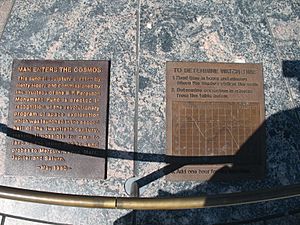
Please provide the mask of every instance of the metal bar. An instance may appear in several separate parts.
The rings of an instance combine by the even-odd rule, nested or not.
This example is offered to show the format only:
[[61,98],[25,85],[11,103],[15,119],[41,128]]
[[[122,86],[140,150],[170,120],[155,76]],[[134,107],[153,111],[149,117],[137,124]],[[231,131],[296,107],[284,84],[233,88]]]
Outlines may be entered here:
[[188,197],[148,198],[135,198],[94,196],[87,196],[66,194],[47,192],[35,191],[9,187],[0,186],[0,198],[4,198],[14,200],[30,202],[56,205],[92,208],[130,209],[139,210],[169,210],[182,209],[201,208],[218,207],[256,203],[275,200],[283,199],[300,196],[300,184],[296,184],[294,185],[284,186],[279,188],[267,189],[255,191],[212,195],[204,195],[196,197]]
[[2,216],[1,223],[1,225],[4,225],[5,223],[6,217],[4,216]]
[[5,219],[7,218],[11,218],[17,220],[29,221],[32,222],[41,224],[41,223],[45,224],[56,225],[73,225],[71,224],[63,223],[51,222],[43,220],[36,219],[30,218],[19,216],[17,216],[9,214],[0,213],[0,216],[2,216],[2,220],[0,220],[4,222],[0,224],[0,225],[4,225]]
[[47,192],[36,191],[16,188],[0,186],[0,198],[2,198],[20,201],[48,204],[55,205],[59,205],[76,207],[97,208],[116,208],[116,197],[110,197],[88,196],[76,195],[66,194]]

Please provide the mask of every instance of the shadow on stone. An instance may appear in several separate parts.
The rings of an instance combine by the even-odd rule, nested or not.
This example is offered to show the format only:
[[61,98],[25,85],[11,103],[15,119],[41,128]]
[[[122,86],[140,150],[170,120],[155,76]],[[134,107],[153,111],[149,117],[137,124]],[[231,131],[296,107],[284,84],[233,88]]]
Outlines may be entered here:
[[[216,172],[212,178],[204,185],[211,186],[214,190],[221,186],[235,186],[240,187],[242,191],[248,184],[252,184],[263,187],[278,186],[282,186],[281,176],[285,176],[279,171],[275,175],[270,175],[269,169],[280,163],[287,163],[287,172],[295,173],[294,178],[291,182],[300,182],[300,178],[298,175],[300,171],[300,122],[299,118],[300,112],[300,107],[294,109],[282,111],[273,115],[266,119],[264,123],[246,142],[240,149],[235,156],[230,159],[233,163],[231,167],[225,166]],[[251,154],[258,150],[253,148],[266,132],[266,149],[267,165],[256,165],[260,168],[265,168],[266,175],[263,180],[241,181],[228,180],[224,182],[219,181],[229,174],[240,172],[243,177],[247,171],[241,169],[241,164],[254,163],[260,160],[252,156],[260,154]],[[135,211],[130,213],[140,215],[139,221],[150,221],[154,225],[170,225],[177,221],[174,217],[179,220],[185,217],[189,224],[204,224],[204,222],[189,215],[195,215],[195,210],[199,213],[202,209],[192,209],[188,210],[146,211]],[[265,211],[258,212],[255,204],[250,207],[253,218],[246,220],[242,219],[234,222],[229,216],[233,206],[225,208],[224,211],[228,208],[227,215],[225,211],[219,215],[223,215],[218,219],[224,221],[223,225],[232,224],[246,224],[256,222],[262,222],[279,217],[284,217],[287,213],[282,203],[283,199],[279,204],[277,211],[280,212],[270,216],[265,216],[268,212],[267,208],[264,208]],[[297,79],[300,85],[300,61],[283,61],[282,66],[284,77]],[[145,185],[184,165],[177,164],[177,166],[173,166],[169,165],[144,177],[137,181],[141,185]],[[159,190],[157,197],[172,197],[193,196],[203,194],[203,183],[200,183],[199,185],[190,190],[181,191],[175,194]],[[293,210],[292,206],[286,205],[288,211]],[[114,224],[118,224],[124,218],[119,218]],[[272,158],[268,158],[271,153],[277,157]],[[256,171],[262,175],[264,171]],[[256,175],[252,173],[248,175]]]
[[[274,155],[280,155],[280,158],[272,159],[268,159],[267,168],[277,163],[272,160],[288,160],[290,166],[294,166],[292,170],[300,172],[300,166],[298,166],[300,161],[300,133],[299,118],[300,108],[293,109],[280,112],[269,117],[264,123],[246,142],[234,156],[205,156],[195,157],[169,156],[162,154],[150,154],[108,149],[98,149],[79,146],[36,136],[28,133],[12,129],[3,124],[0,124],[0,132],[5,133],[10,137],[34,144],[67,152],[97,157],[104,157],[149,162],[163,162],[168,164],[163,168],[153,172],[137,181],[139,187],[144,186],[186,165],[190,165],[231,164],[231,167],[224,167],[217,171],[207,183],[225,178],[229,174],[236,173],[238,177],[239,174],[245,177],[246,170],[241,170],[241,165],[255,165],[255,162],[261,162],[265,160],[256,159],[258,149],[252,148],[260,142],[266,131],[267,142],[266,143],[267,157],[270,152]],[[296,78],[300,82],[300,61],[283,61],[283,76],[290,78]],[[201,193],[202,183],[191,190],[183,191],[173,194],[160,190],[158,197],[171,196],[190,196]],[[275,186],[281,184],[280,180],[276,179],[267,173],[266,176],[262,181],[256,181],[262,186]],[[128,222],[135,212],[132,212],[117,220],[114,224],[128,224]],[[156,211],[142,211],[146,218],[151,215],[152,218],[159,218],[160,213]],[[237,183],[231,180],[221,184],[225,184],[243,186],[243,183]],[[249,174],[249,178],[259,172],[263,175],[263,171],[258,171],[254,170]],[[150,224],[172,224],[158,219],[156,223]],[[168,215],[172,215],[175,211],[164,211]],[[264,165],[258,164],[256,168],[265,168]],[[294,181],[299,182],[300,177],[295,176]],[[283,158],[282,155],[287,156],[294,156],[291,158]]]

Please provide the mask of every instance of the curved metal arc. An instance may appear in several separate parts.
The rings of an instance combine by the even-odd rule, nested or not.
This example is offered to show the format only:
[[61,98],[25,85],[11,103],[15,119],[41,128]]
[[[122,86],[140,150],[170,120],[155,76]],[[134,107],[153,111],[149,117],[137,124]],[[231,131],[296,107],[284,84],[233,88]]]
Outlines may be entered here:
[[169,210],[182,209],[201,208],[216,207],[236,205],[255,203],[288,198],[300,196],[300,184],[296,184],[294,185],[284,186],[280,188],[267,189],[263,190],[248,192],[243,192],[212,195],[206,195],[195,197],[179,197],[157,198],[137,198],[115,197],[93,196],[86,196],[37,191],[1,186],[0,187],[0,198],[29,202],[48,204],[56,205],[77,207],[96,208],[124,209],[145,210]]
[[114,197],[90,196],[74,195],[49,192],[36,191],[16,188],[0,186],[0,198],[10,199],[13,200],[29,202],[46,204],[57,205],[77,207],[96,208],[116,208],[116,198]]

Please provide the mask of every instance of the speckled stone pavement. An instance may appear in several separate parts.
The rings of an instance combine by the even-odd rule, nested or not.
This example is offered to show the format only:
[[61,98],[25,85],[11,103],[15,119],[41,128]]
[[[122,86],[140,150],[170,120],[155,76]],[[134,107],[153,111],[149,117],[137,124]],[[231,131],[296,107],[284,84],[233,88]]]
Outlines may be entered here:
[[[300,183],[300,128],[299,124],[300,88],[300,0],[260,0],[256,1],[244,0],[204,0],[200,1],[182,0],[161,1],[157,0],[77,0],[60,1],[56,0],[40,1],[34,0],[0,0],[0,123],[7,124],[9,98],[8,97],[12,60],[16,58],[20,59],[111,60],[108,149],[120,150],[120,157],[108,159],[107,180],[12,177],[0,176],[0,184],[15,187],[38,190],[87,195],[127,196],[124,189],[125,180],[133,176],[148,176],[151,181],[145,187],[145,191],[141,196],[190,196],[202,193],[223,193],[253,190],[291,184]],[[265,179],[257,181],[221,182],[171,182],[162,177],[157,179],[155,172],[166,165],[158,159],[141,153],[164,154],[166,142],[165,89],[165,61],[182,61],[232,62],[263,63],[267,137],[267,173]],[[244,221],[271,215],[282,215],[277,217],[241,223],[253,225],[300,224],[300,214],[287,215],[288,211],[300,209],[300,197],[292,199],[248,205],[222,208],[169,211],[141,211],[85,209],[24,203],[0,199],[0,212],[13,215],[66,224],[112,224],[116,225],[131,224],[172,224],[189,225],[223,224],[237,221]],[[6,136],[0,132],[0,168],[3,172]],[[10,225],[43,224],[6,217],[5,223]],[[134,151],[146,159],[139,161],[121,159],[123,155]]]

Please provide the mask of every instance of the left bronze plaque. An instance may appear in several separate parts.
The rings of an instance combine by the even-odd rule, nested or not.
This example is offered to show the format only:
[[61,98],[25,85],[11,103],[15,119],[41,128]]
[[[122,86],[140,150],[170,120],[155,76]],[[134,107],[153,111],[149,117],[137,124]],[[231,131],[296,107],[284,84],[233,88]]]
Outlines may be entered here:
[[8,136],[5,169],[5,175],[26,176],[68,177],[77,178],[105,179],[106,175],[107,119],[109,75],[109,61],[83,61],[15,60],[13,64],[11,83],[8,127],[7,132]]

